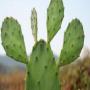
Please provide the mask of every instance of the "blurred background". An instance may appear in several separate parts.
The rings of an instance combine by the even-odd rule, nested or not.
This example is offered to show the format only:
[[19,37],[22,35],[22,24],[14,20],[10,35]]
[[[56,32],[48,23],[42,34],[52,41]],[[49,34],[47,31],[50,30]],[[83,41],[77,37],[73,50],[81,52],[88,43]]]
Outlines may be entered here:
[[[50,2],[50,0],[37,0],[39,1],[33,0],[0,0],[0,29],[2,25],[2,20],[3,22],[4,18],[8,16],[8,17],[11,16],[18,20],[19,24],[20,23],[22,30],[26,47],[27,54],[30,55],[30,54],[32,50],[33,44],[34,46],[34,41],[31,30],[31,21],[30,23],[31,11],[33,7],[35,7],[37,11],[38,19],[38,40],[43,39],[46,41],[47,41],[47,30],[46,26],[47,12],[47,8]],[[52,41],[51,44],[52,49],[55,55],[58,56],[60,53],[61,47],[62,49],[63,39],[64,31],[65,31],[69,23],[72,19],[77,18],[82,22],[85,34],[85,40],[84,47],[89,48],[90,50],[90,11],[90,0],[63,0],[64,5],[65,9],[64,13],[64,17],[61,28]],[[0,73],[4,73],[5,74],[9,72],[16,71],[16,72],[21,71],[25,72],[25,65],[21,63],[19,63],[13,60],[5,55],[5,52],[1,44],[1,31],[0,34]]]

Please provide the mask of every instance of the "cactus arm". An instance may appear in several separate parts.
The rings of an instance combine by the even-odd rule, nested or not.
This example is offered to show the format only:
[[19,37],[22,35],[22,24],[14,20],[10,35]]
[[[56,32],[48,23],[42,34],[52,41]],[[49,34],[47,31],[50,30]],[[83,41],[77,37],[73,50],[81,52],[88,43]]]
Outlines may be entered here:
[[47,45],[43,40],[39,40],[41,41],[37,42],[33,48],[32,53],[30,57],[30,62],[27,68],[28,70],[26,82],[26,90],[60,90],[58,76],[58,70],[56,66],[55,60],[53,56],[53,54],[49,45],[48,47]]
[[31,24],[32,32],[35,42],[37,42],[37,29],[38,31],[37,24],[37,13],[35,9],[36,8],[33,8],[31,16]]
[[26,63],[27,57],[25,48],[23,36],[21,30],[21,28],[17,21],[11,17],[6,17],[8,18],[5,18],[2,24],[1,33],[2,44],[6,52],[7,56],[8,56],[14,59],[23,63]]
[[61,25],[64,15],[64,8],[62,0],[51,0],[50,4],[47,10],[47,38],[48,40],[46,41],[50,42],[58,31],[60,29]]
[[71,20],[73,21],[69,24],[67,29],[65,33],[64,34],[64,40],[63,47],[61,51],[60,60],[59,58],[60,62],[59,60],[60,65],[63,65],[68,64],[72,62],[79,57],[81,51],[84,43],[84,34],[83,27],[81,23],[78,19],[73,19],[75,20]]

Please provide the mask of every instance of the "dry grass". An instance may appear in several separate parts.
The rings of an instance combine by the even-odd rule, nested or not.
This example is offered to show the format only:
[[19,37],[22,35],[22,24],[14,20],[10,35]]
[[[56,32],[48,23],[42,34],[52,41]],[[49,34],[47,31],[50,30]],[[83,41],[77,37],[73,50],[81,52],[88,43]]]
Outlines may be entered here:
[[[87,79],[88,79],[90,83],[90,78],[89,80],[90,76],[90,75],[88,76],[87,74],[90,72],[90,51],[86,50],[87,51],[83,51],[85,52],[81,55],[84,55],[79,58],[74,62],[70,64],[64,66],[60,68],[60,75],[59,75],[62,88],[61,86],[61,90],[90,90],[90,87],[87,87],[86,84],[88,84]],[[78,88],[77,89],[73,89],[74,85],[76,87],[74,88]],[[78,82],[80,83],[76,84],[78,80],[80,81]],[[86,75],[82,75],[85,73]],[[83,80],[81,79],[86,78]],[[77,86],[80,85],[79,87]],[[85,84],[85,88],[84,86]],[[87,88],[89,89],[86,89]]]
[[0,90],[24,90],[25,86],[24,88],[25,82],[25,78],[24,80],[25,76],[25,73],[21,72],[15,72],[15,73],[4,75],[0,75]]

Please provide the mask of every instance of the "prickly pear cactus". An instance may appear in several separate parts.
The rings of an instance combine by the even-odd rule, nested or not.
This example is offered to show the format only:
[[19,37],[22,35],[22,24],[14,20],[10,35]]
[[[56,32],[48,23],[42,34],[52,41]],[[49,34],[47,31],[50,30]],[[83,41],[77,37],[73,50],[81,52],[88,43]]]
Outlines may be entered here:
[[83,46],[84,40],[84,36],[83,27],[79,20],[77,19],[72,20],[72,21],[69,25],[64,35],[64,41],[63,48],[61,52],[61,54],[59,58],[58,64],[57,64],[50,46],[50,42],[58,31],[60,29],[61,25],[64,15],[64,8],[62,0],[51,0],[50,4],[47,10],[47,42],[46,42],[43,40],[38,41],[37,38],[37,28],[38,30],[37,23],[37,13],[34,7],[33,11],[32,9],[31,20],[31,24],[32,32],[35,42],[35,46],[34,44],[32,52],[28,59],[26,52],[24,41],[20,25],[14,18],[10,17],[5,18],[2,24],[1,32],[1,36],[2,44],[6,52],[7,56],[8,56],[18,61],[26,64],[27,73],[26,78],[25,90],[61,90],[61,84],[59,78],[59,69],[60,67],[58,65],[64,66],[63,65],[69,64],[75,60],[79,55]]
[[56,66],[55,60],[52,52],[50,46],[46,44],[43,40],[40,40],[33,48],[32,53],[30,57],[30,63],[28,65],[27,82],[26,80],[26,90],[60,90],[58,78],[58,70]]
[[61,25],[64,15],[64,8],[62,0],[51,0],[50,4],[47,10],[47,35],[48,39],[47,37],[48,41],[49,42],[50,42],[58,31],[60,29]]
[[20,24],[14,19],[11,17],[9,18],[8,16],[6,19],[5,17],[3,24],[2,22],[1,34],[2,44],[5,50],[7,55],[10,57],[16,59],[14,60],[18,60],[24,63],[26,63],[27,57],[25,47],[23,36],[21,30]]
[[79,55],[83,46],[84,38],[84,36],[83,27],[81,23],[78,19],[73,19],[75,20],[72,20],[70,24],[69,24],[65,33],[64,34],[64,42],[63,47],[61,51],[60,60],[60,65],[63,65],[71,63],[73,61],[78,57],[79,57]]
[[31,18],[31,24],[32,32],[35,42],[37,42],[37,29],[38,31],[37,24],[37,13],[35,9],[36,8],[33,8]]

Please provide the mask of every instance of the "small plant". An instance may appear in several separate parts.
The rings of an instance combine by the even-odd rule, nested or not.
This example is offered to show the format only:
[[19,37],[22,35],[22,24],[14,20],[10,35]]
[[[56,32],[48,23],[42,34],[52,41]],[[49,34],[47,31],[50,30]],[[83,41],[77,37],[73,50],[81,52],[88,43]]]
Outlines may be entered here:
[[26,64],[27,70],[26,81],[26,85],[25,90],[60,90],[61,88],[61,84],[59,78],[58,79],[59,74],[59,70],[60,66],[66,65],[71,63],[72,62],[77,58],[78,58],[80,53],[83,46],[84,40],[84,34],[83,27],[80,21],[77,19],[72,20],[69,24],[64,34],[64,41],[60,56],[57,64],[56,62],[57,60],[55,60],[53,53],[51,49],[50,44],[51,41],[54,37],[61,27],[61,25],[64,15],[64,8],[62,0],[51,0],[51,1],[47,10],[47,42],[46,42],[43,40],[38,41],[37,38],[37,33],[38,29],[37,24],[37,14],[35,8],[32,10],[31,21],[32,34],[33,34],[35,42],[35,44],[33,47],[31,55],[30,55],[28,59],[25,48],[24,39],[21,31],[21,27],[20,25],[14,18],[10,17],[6,17],[3,22],[2,24],[1,33],[2,44],[6,52],[7,56],[8,56],[16,60],[25,64]]

